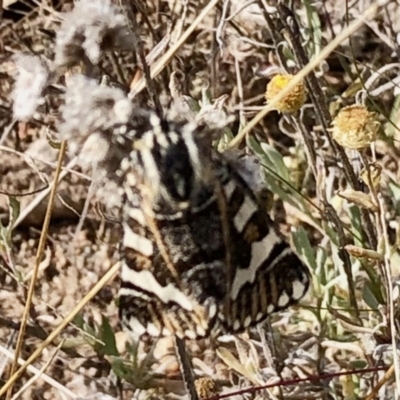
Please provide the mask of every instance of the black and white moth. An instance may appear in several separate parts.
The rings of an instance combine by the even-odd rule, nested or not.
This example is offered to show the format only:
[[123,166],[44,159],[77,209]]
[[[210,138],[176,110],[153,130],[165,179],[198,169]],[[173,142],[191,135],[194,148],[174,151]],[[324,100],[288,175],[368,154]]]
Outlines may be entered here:
[[130,122],[115,129],[111,141],[128,154],[119,161],[117,174],[121,180],[121,192],[125,197],[123,209],[123,261],[119,299],[119,313],[123,325],[137,337],[175,335],[180,338],[195,339],[223,333],[238,333],[263,321],[268,315],[298,302],[308,292],[309,270],[279,234],[265,209],[232,162],[212,148],[207,128],[193,123],[160,118],[154,113],[141,111],[137,117],[133,116]]

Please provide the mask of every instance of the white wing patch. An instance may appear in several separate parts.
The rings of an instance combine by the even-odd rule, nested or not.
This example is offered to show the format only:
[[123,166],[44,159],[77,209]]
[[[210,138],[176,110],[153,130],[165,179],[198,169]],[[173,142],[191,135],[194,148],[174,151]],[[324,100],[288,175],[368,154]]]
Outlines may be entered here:
[[233,221],[235,227],[240,234],[252,216],[257,210],[257,206],[253,200],[248,196],[246,196],[241,206],[235,216]]
[[128,224],[123,224],[124,234],[123,245],[139,252],[148,257],[152,255],[154,250],[152,242],[148,239],[144,237],[139,235],[132,231]]
[[130,217],[140,224],[140,225],[145,226],[146,224],[146,220],[144,214],[140,209],[136,208],[130,208],[128,212],[129,217]]
[[259,268],[262,264],[269,256],[275,245],[282,241],[272,229],[267,236],[266,236],[260,241],[252,243],[251,260],[249,267],[244,269],[237,269],[234,280],[231,289],[230,298],[235,301],[239,293],[243,286],[247,283],[253,283],[255,279],[257,272]]
[[297,280],[293,282],[292,287],[293,292],[292,296],[294,300],[298,300],[302,298],[304,294],[305,289],[305,285],[301,282]]
[[147,328],[146,330],[148,334],[154,337],[159,337],[161,332],[160,333],[160,329],[153,323],[149,323],[147,324]]
[[189,298],[171,283],[166,286],[161,286],[157,281],[151,272],[147,270],[135,271],[127,267],[122,269],[121,277],[123,281],[130,282],[135,286],[151,293],[152,295],[156,296],[164,303],[174,302],[184,309],[189,311],[193,311],[193,305]]
[[139,336],[143,335],[146,331],[145,327],[139,322],[137,318],[133,317],[129,317],[128,322],[128,323],[130,330],[134,336]]
[[288,304],[290,300],[290,299],[286,292],[283,291],[279,298],[278,302],[278,306],[281,307],[286,307]]
[[[142,292],[140,292],[131,288],[121,287],[119,290],[119,296],[130,296],[138,298],[140,298],[146,301],[150,301],[151,299],[152,298],[148,295]],[[127,267],[122,267],[125,268],[129,268]]]
[[227,201],[231,201],[230,200],[234,191],[236,187],[235,183],[233,180],[229,180],[227,184],[224,185],[224,190]]

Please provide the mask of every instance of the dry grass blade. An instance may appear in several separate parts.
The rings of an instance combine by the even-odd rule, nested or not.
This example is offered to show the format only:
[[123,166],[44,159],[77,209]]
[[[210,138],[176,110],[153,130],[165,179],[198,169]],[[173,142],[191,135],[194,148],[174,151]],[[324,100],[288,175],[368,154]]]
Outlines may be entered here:
[[[72,398],[76,399],[79,397],[74,393],[72,392],[64,386],[49,376],[43,373],[42,371],[31,365],[27,366],[27,371],[40,377],[47,383],[58,390],[59,392],[64,394]],[[0,347],[0,352],[10,359],[14,359],[15,357],[14,353],[1,346]],[[23,365],[26,361],[21,358],[18,358],[18,364]],[[58,351],[59,346],[57,346]]]
[[395,370],[394,364],[385,372],[384,376],[376,385],[368,395],[365,399],[366,400],[373,400],[377,398],[379,390],[391,379]]
[[[50,358],[49,359],[37,373],[23,385],[19,391],[13,396],[11,400],[17,400],[22,393],[26,390],[36,381],[43,376],[43,375],[45,371],[54,359],[63,344],[63,340],[57,347]],[[73,394],[73,393],[70,394],[68,389],[64,388],[63,387],[63,391],[67,393],[73,398],[78,398],[78,396]],[[61,384],[57,387],[60,388]]]
[[[43,224],[35,261],[35,265],[28,290],[26,302],[21,321],[21,325],[18,336],[15,353],[15,358],[10,371],[10,377],[14,374],[18,364],[18,358],[21,352],[27,323],[31,306],[39,269],[44,251],[46,242],[48,229],[49,227],[54,203],[56,196],[58,180],[61,173],[61,168],[67,148],[67,144],[64,140],[61,145],[58,160],[54,181],[52,186],[46,212],[45,219]],[[7,399],[10,399],[12,395],[12,385],[10,385],[7,395]]]
[[291,91],[314,69],[324,60],[345,40],[355,32],[370,18],[374,17],[381,8],[388,4],[390,0],[379,2],[377,2],[371,5],[358,19],[353,22],[325,47],[321,51],[318,56],[313,59],[309,64],[298,73],[294,77],[277,96],[266,105],[242,130],[229,144],[230,148],[237,146],[246,136],[269,112],[273,110],[275,105],[280,101]]
[[240,375],[244,376],[251,382],[255,385],[260,385],[260,381],[257,380],[253,373],[248,370],[242,363],[238,361],[229,350],[221,347],[217,350],[217,354],[222,361],[232,370],[240,373]]
[[76,164],[77,158],[73,158],[69,163],[65,169],[56,177],[51,185],[47,188],[39,193],[37,197],[26,207],[22,211],[14,223],[13,228],[15,228],[38,206],[46,197],[51,190],[53,186],[58,184],[64,177],[68,175],[70,169]]
[[[0,151],[10,153],[24,159],[26,162],[27,158],[32,164],[35,160],[36,161],[43,164],[56,168],[56,163],[51,162],[37,157],[33,157],[22,152],[16,150],[9,147],[0,145]],[[91,181],[91,177],[85,174],[70,168],[72,168],[75,164],[78,158],[73,158],[66,167],[62,167],[62,170],[70,173],[80,177],[85,180]],[[61,173],[60,178],[63,176]]]
[[24,372],[41,354],[46,347],[52,343],[52,342],[61,332],[76,316],[83,308],[98,292],[107,282],[114,278],[118,271],[121,263],[115,263],[108,271],[88,293],[84,297],[75,307],[70,313],[48,337],[32,354],[22,366],[11,376],[0,390],[0,397],[5,394],[12,385],[21,377]]
[[[154,79],[165,67],[182,45],[186,42],[189,37],[212,9],[218,4],[219,0],[211,0],[189,27],[183,34],[179,39],[160,59],[151,70],[151,78]],[[146,87],[146,82],[145,78],[141,78],[137,83],[131,90],[129,94],[129,98],[133,98],[139,93]]]
[[[393,363],[395,375],[397,394],[400,394],[400,368],[398,355],[397,350],[397,340],[395,314],[394,298],[393,289],[393,285],[389,278],[393,275],[391,268],[391,248],[388,236],[387,227],[385,221],[385,217],[383,212],[380,219],[382,219],[383,237],[385,244],[384,264],[386,273],[386,275],[388,278],[387,288],[388,296],[389,320],[393,351]],[[379,194],[378,198],[380,209],[383,210],[384,208],[384,203],[382,198]]]

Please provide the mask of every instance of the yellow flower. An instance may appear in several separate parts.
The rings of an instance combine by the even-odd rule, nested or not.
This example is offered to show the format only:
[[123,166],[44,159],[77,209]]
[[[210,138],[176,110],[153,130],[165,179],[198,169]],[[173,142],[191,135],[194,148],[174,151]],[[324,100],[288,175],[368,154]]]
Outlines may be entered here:
[[[276,109],[281,112],[288,113],[293,113],[297,111],[302,107],[306,100],[307,94],[304,82],[301,81],[286,95],[279,101],[275,105]],[[278,74],[271,79],[267,86],[265,97],[268,103],[281,92],[289,83],[293,79],[293,75],[288,74],[284,75],[282,74]]]
[[365,106],[356,104],[350,106],[344,107],[335,118],[332,123],[333,128],[331,129],[333,138],[335,141],[344,147],[358,150],[369,146],[372,142],[376,140],[377,132],[380,126],[375,113],[369,111]]

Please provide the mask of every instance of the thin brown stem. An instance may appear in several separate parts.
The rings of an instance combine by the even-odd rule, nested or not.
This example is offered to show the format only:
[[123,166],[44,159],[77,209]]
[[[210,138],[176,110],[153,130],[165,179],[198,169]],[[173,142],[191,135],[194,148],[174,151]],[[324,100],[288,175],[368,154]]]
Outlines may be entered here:
[[[13,375],[18,365],[18,359],[22,349],[26,329],[31,306],[39,269],[40,264],[43,256],[49,227],[57,190],[59,178],[61,173],[62,165],[66,151],[67,145],[66,141],[63,141],[60,148],[57,166],[53,183],[50,194],[45,217],[38,246],[33,273],[28,290],[26,303],[21,320],[21,325],[18,336],[15,352],[15,357],[10,372],[11,377]],[[11,384],[7,393],[7,400],[11,399],[13,385]]]
[[191,362],[188,354],[186,348],[184,340],[179,338],[175,336],[175,343],[176,351],[178,358],[182,375],[190,400],[200,400],[200,399],[196,390],[195,384]]
[[[332,150],[338,157],[343,166],[343,171],[348,182],[354,190],[360,190],[360,183],[345,152],[343,148],[334,141],[330,133],[329,128],[331,124],[331,116],[326,103],[325,97],[314,71],[310,71],[306,78],[306,82],[310,97],[314,105],[317,117],[322,127],[324,135],[327,139]],[[307,55],[301,42],[301,34],[299,26],[293,12],[283,5],[281,3],[278,8],[283,22],[285,26],[286,35],[292,47],[300,67],[303,68],[309,64],[309,60]],[[369,245],[371,249],[376,249],[377,243],[376,233],[373,226],[369,213],[361,210],[362,222],[364,228],[368,239]]]
[[141,62],[146,83],[147,89],[153,101],[157,113],[161,118],[162,114],[162,109],[161,105],[155,86],[153,78],[152,79],[150,68],[147,62],[142,42],[140,39],[140,31],[137,25],[136,16],[132,7],[132,4],[127,0],[120,0],[121,7],[123,8],[128,25],[134,36],[136,41],[135,46]]

